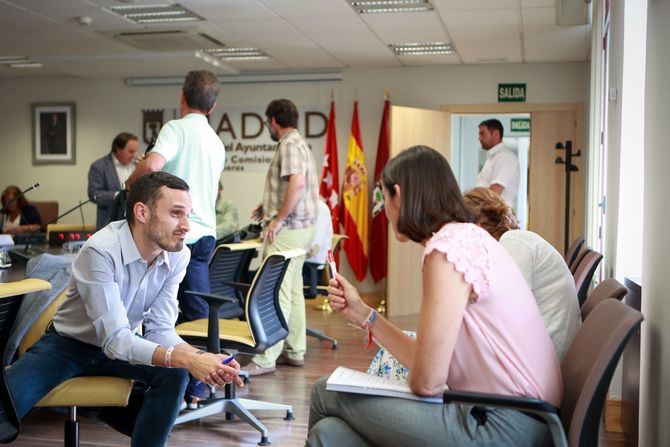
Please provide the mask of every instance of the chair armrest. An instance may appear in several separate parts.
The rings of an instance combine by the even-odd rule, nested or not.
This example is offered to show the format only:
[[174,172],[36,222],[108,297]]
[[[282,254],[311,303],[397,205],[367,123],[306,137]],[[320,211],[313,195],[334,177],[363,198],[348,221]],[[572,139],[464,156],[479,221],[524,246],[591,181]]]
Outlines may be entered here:
[[0,298],[2,298],[19,295],[23,295],[28,293],[51,289],[51,285],[49,282],[39,279],[33,278],[29,278],[18,281],[6,283],[0,283]]
[[514,409],[520,411],[543,412],[557,414],[559,409],[545,401],[538,399],[516,396],[508,396],[484,393],[464,392],[449,390],[445,390],[443,394],[443,403],[468,403],[482,406],[506,408]]
[[237,299],[220,295],[215,295],[215,294],[193,291],[185,290],[184,294],[193,296],[197,296],[203,299],[209,303],[220,303],[233,302],[237,302]]
[[221,281],[222,284],[229,286],[235,289],[240,291],[246,295],[248,292],[251,286],[251,284],[232,281]]

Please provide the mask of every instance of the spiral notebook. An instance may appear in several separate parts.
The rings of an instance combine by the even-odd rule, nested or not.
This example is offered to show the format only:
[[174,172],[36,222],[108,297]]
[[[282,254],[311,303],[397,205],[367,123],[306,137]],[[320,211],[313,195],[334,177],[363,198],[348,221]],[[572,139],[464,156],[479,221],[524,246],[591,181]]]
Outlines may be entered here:
[[405,380],[389,380],[375,375],[371,375],[344,367],[340,366],[332,373],[327,381],[326,390],[361,394],[401,398],[433,403],[442,403],[442,394],[430,397],[420,396],[413,393]]

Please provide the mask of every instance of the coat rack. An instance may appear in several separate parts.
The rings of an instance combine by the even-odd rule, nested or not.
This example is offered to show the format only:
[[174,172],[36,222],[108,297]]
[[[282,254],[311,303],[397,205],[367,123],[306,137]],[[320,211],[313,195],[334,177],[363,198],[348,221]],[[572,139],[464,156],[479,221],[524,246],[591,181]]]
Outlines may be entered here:
[[571,184],[570,180],[571,172],[575,172],[579,171],[578,167],[572,163],[572,157],[581,157],[581,150],[579,150],[575,153],[572,152],[572,140],[566,140],[565,144],[559,141],[556,145],[556,150],[566,150],[565,158],[558,156],[555,161],[555,164],[565,164],[565,213],[564,236],[564,254],[567,250],[569,245],[570,209],[570,203],[571,193],[570,188]]

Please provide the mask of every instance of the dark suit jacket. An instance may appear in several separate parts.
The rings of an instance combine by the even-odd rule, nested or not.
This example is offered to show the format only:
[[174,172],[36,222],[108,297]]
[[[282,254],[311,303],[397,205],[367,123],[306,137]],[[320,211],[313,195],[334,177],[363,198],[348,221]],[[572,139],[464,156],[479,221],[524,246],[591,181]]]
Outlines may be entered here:
[[96,229],[100,229],[110,221],[114,200],[115,193],[120,190],[120,182],[114,164],[113,153],[109,154],[97,160],[91,164],[88,175],[88,195],[91,200],[97,204],[97,208]]

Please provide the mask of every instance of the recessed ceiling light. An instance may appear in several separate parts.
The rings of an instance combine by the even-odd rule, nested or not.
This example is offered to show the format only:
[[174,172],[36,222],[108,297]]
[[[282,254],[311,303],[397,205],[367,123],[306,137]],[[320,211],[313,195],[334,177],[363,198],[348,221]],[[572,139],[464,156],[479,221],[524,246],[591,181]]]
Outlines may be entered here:
[[174,22],[195,21],[204,20],[192,11],[176,3],[164,3],[166,4],[128,5],[111,6],[110,10],[128,19],[140,24]]
[[422,43],[393,44],[388,45],[394,54],[403,56],[410,55],[443,55],[454,54],[455,50],[452,44],[447,42],[426,42]]
[[24,56],[0,56],[0,64],[5,65],[17,64],[30,62],[29,58]]
[[360,14],[367,13],[387,13],[410,12],[430,11],[434,9],[433,5],[431,4],[430,0],[349,0],[349,2],[354,9]]
[[202,51],[213,57],[228,61],[241,60],[260,60],[269,59],[269,56],[260,49],[253,47],[226,47],[224,48],[207,49]]

